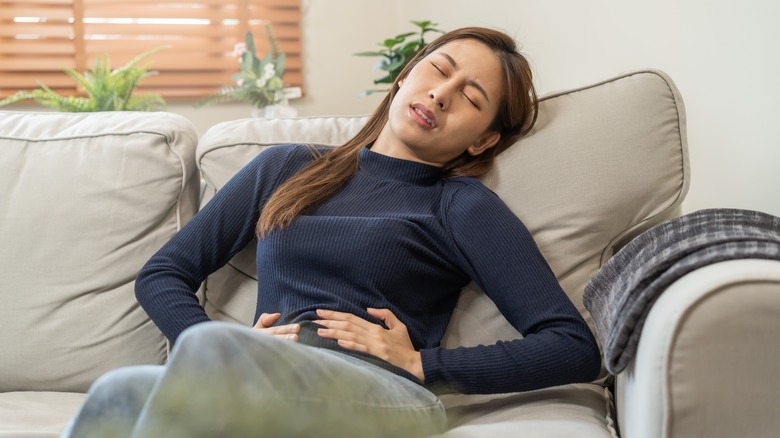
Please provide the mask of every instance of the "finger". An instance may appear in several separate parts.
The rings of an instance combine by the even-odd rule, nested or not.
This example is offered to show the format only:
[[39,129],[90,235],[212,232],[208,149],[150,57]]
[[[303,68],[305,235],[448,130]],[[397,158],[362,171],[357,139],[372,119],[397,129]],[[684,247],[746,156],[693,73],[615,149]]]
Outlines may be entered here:
[[345,348],[359,351],[369,353],[371,352],[365,341],[362,337],[350,332],[330,329],[318,329],[317,334],[321,337],[336,340],[339,345]]
[[259,316],[257,323],[253,327],[259,329],[267,328],[271,326],[278,321],[281,316],[281,313],[267,314],[269,313],[264,313]]
[[397,327],[406,327],[389,309],[382,309],[366,308],[369,314],[384,322],[387,327],[392,330]]
[[271,334],[263,332],[263,335],[266,336],[272,337],[286,341],[297,342],[299,338],[297,334]]
[[336,311],[323,309],[317,309],[316,314],[321,318],[332,320],[346,321],[355,316],[350,313]]
[[[318,329],[318,336],[328,339],[336,340],[338,344],[346,348],[377,355],[378,349],[377,345],[384,345],[381,337],[358,334],[351,332],[329,329]],[[386,332],[383,328],[382,331]]]
[[376,326],[376,324],[372,323],[353,314],[329,310],[319,309],[318,308],[317,313],[319,317],[325,320],[338,321],[346,322],[365,329],[369,329],[373,326]]
[[325,338],[337,340],[344,340],[354,342],[358,342],[362,343],[365,338],[353,332],[335,329],[325,328],[321,328],[317,330],[318,336]]
[[261,330],[266,334],[275,335],[279,335],[296,334],[300,332],[300,324],[290,324],[286,325],[266,328]]
[[264,332],[263,334],[267,336],[271,336],[282,340],[294,342],[298,342],[299,338],[297,334],[269,334]]
[[[363,334],[370,331],[371,327],[364,327],[360,325],[354,324],[352,322],[333,320],[316,320],[312,322],[331,329],[354,333],[359,333]],[[380,326],[373,325],[377,328]]]
[[351,350],[360,351],[366,353],[370,353],[369,349],[364,345],[353,341],[343,340],[338,340],[338,344],[344,348]]

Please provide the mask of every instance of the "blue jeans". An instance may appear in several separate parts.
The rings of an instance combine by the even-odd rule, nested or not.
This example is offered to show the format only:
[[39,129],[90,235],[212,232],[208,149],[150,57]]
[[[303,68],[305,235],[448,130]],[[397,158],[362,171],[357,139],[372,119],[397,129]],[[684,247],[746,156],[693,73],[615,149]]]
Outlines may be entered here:
[[235,324],[212,322],[193,326],[182,334],[166,366],[139,366],[123,368],[108,373],[93,383],[84,404],[63,435],[67,438],[116,437],[144,438],[149,437],[232,437],[255,436],[290,437],[298,436],[335,437],[365,436],[380,437],[424,437],[443,432],[446,427],[446,416],[440,400],[425,388],[375,365],[341,353],[281,340]]

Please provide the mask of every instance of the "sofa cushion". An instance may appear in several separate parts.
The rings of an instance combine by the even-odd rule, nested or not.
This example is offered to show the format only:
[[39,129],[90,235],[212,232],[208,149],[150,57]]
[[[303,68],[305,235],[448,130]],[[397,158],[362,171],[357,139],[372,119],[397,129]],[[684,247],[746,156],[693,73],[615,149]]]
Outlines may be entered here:
[[574,384],[528,392],[497,395],[469,395],[451,394],[440,397],[447,410],[448,419],[451,429],[439,438],[481,438],[485,437],[500,438],[613,438],[617,437],[612,410],[612,399],[608,389],[594,384]]
[[0,393],[0,438],[42,438],[46,437],[55,438],[60,435],[85,399],[87,394],[67,392],[43,392],[28,391],[24,392],[10,392]]
[[[538,122],[531,133],[497,158],[496,167],[482,180],[498,194],[528,227],[566,292],[589,323],[590,318],[582,303],[584,286],[602,264],[621,244],[642,231],[678,213],[689,183],[684,111],[680,96],[669,76],[657,71],[639,71],[622,75],[590,86],[549,95],[541,98]],[[363,116],[295,119],[247,119],[218,124],[205,134],[198,146],[197,161],[210,191],[218,190],[240,168],[269,145],[294,142],[338,145],[354,134],[367,119]],[[211,317],[251,324],[256,302],[255,248],[247,248],[207,280],[205,302]],[[491,301],[472,283],[464,289],[442,345],[447,347],[477,345],[521,336],[501,315]]]
[[[586,87],[550,94],[541,99],[538,121],[531,133],[497,158],[495,167],[482,181],[496,192],[529,229],[562,286],[592,328],[592,320],[582,301],[585,286],[606,260],[631,239],[647,229],[681,213],[681,205],[690,183],[684,103],[672,80],[663,72],[650,70],[628,73]],[[449,347],[486,343],[498,335],[507,338],[518,336],[473,283],[464,289],[443,344]]]
[[135,276],[145,261],[195,213],[198,188],[194,156],[197,137],[190,121],[170,113],[99,113],[83,114],[16,112],[0,112],[0,224],[0,298],[0,320],[5,328],[0,333],[0,392],[22,390],[83,392],[103,372],[128,364],[160,364],[166,359],[166,340],[136,302],[133,289]]

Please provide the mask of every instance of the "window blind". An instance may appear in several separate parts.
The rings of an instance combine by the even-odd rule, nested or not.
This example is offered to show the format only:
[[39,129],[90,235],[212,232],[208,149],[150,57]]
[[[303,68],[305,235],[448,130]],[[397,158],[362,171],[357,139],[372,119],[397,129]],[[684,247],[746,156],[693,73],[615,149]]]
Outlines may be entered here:
[[264,30],[264,22],[270,22],[279,47],[287,56],[284,82],[292,86],[301,86],[303,81],[302,70],[300,18],[300,0],[0,0],[0,99],[18,91],[35,89],[37,79],[61,94],[73,95],[78,93],[77,84],[62,71],[65,66],[83,72],[91,67],[96,56],[107,54],[113,68],[123,65],[145,51],[162,46],[170,46],[141,62],[150,64],[160,74],[143,78],[138,91],[158,93],[167,98],[196,98],[209,95],[221,86],[232,84],[231,76],[239,70],[238,59],[232,56],[235,43],[243,41],[246,31],[252,31],[259,56],[263,56],[269,49]]

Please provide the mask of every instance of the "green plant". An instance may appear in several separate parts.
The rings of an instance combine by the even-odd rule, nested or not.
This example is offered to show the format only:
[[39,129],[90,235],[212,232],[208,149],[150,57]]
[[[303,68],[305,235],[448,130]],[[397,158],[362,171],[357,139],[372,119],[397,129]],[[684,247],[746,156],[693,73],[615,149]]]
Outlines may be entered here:
[[[411,23],[418,27],[419,31],[400,34],[394,37],[386,39],[378,45],[383,48],[377,51],[371,51],[355,53],[354,56],[362,56],[371,57],[378,56],[382,58],[375,67],[378,70],[385,72],[383,77],[373,80],[374,84],[392,84],[406,64],[420,51],[426,46],[425,35],[430,32],[443,33],[443,31],[433,28],[439,24],[428,21],[411,21]],[[364,91],[360,94],[364,96],[379,92],[385,92],[389,90],[385,89],[372,89]],[[414,37],[409,41],[406,40],[411,37]]]
[[133,92],[141,79],[158,73],[154,71],[149,71],[149,65],[137,66],[140,61],[167,47],[159,47],[143,53],[132,60],[124,66],[111,70],[109,56],[105,55],[96,57],[92,69],[82,74],[71,68],[65,68],[64,71],[84,89],[89,97],[82,97],[62,96],[39,81],[35,81],[40,87],[32,91],[20,91],[12,96],[0,101],[0,106],[6,105],[23,100],[32,99],[45,106],[67,112],[128,111],[148,111],[163,110],[167,107],[164,99],[156,93],[148,93],[134,96]]
[[264,26],[266,37],[270,46],[270,50],[261,60],[256,54],[256,50],[252,33],[247,31],[244,43],[236,44],[233,54],[238,57],[241,71],[233,75],[232,79],[237,84],[222,87],[215,93],[205,98],[195,105],[197,107],[215,104],[242,101],[259,108],[278,103],[284,99],[284,85],[282,78],[285,68],[286,56],[279,49],[275,39],[272,34],[270,24]]

